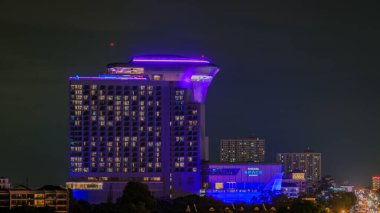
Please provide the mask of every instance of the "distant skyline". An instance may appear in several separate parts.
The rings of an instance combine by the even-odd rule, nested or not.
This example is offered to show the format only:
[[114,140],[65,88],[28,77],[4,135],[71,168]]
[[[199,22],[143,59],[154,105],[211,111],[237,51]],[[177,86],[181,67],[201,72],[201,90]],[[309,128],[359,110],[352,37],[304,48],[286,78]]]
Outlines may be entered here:
[[[3,30],[0,36],[0,67],[2,75],[0,79],[1,116],[0,133],[1,137],[0,176],[7,176],[16,184],[23,183],[28,176],[30,185],[63,184],[67,180],[68,166],[68,77],[74,75],[90,76],[105,71],[106,64],[114,62],[127,62],[132,55],[153,54],[170,54],[199,57],[204,54],[222,69],[209,88],[206,104],[206,130],[210,140],[210,150],[218,150],[220,138],[246,137],[254,134],[266,140],[267,161],[275,161],[275,154],[279,152],[300,152],[309,147],[314,151],[322,153],[322,175],[332,175],[339,184],[346,180],[353,184],[370,187],[372,176],[380,174],[380,91],[379,52],[380,42],[379,7],[377,2],[337,3],[281,1],[277,2],[249,1],[209,1],[193,2],[171,1],[127,1],[116,0],[111,3],[97,0],[89,2],[81,1],[55,2],[44,0],[22,2],[4,1],[0,2],[0,22]],[[216,162],[219,158],[219,152],[210,152],[210,158]]]

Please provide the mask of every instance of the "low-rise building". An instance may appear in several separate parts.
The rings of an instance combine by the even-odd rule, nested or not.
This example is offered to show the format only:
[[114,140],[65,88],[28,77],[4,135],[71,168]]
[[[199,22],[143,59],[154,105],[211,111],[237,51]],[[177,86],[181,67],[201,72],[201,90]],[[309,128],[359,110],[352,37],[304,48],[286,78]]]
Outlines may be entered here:
[[9,179],[4,177],[0,177],[0,189],[9,189],[11,185],[11,183]]
[[282,193],[286,195],[290,198],[298,198],[300,191],[299,187],[294,183],[291,183],[283,182],[281,188]]
[[5,208],[9,208],[9,202],[10,204],[9,199],[10,199],[9,196],[9,191],[5,189],[0,189],[0,209]]
[[350,192],[354,192],[355,187],[351,185],[341,185],[343,186],[339,186],[345,190],[343,191]]
[[55,186],[47,185],[37,189],[30,189],[25,186],[22,185],[6,190],[0,190],[0,207],[10,209],[21,206],[42,207],[49,207],[54,209],[58,213],[68,213],[69,209],[69,194],[67,189],[60,186]]
[[311,194],[306,194],[298,197],[300,198],[300,199],[304,201],[308,201],[314,203],[318,202],[317,201],[317,199],[315,195]]
[[285,176],[282,181],[283,185],[289,184],[291,185],[293,184],[298,187],[299,193],[305,193],[307,189],[307,182],[305,178],[305,173],[298,170],[297,170]]
[[377,190],[380,189],[380,176],[373,176],[372,179],[372,188],[373,190]]

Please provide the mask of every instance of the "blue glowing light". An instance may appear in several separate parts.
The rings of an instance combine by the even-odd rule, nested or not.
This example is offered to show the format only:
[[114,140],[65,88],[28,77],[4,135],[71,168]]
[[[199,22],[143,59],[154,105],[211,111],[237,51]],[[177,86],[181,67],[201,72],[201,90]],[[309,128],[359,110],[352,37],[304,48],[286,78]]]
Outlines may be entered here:
[[241,170],[238,168],[211,168],[207,170],[207,174],[210,175],[235,175]]
[[258,169],[260,168],[248,168],[248,169],[244,171],[244,174],[251,176],[257,176],[263,174],[263,171],[261,170]]
[[72,192],[74,198],[78,200],[83,200],[88,201],[88,191],[86,190],[79,190],[73,189]]
[[209,164],[209,168],[206,171],[207,182],[209,187],[204,189],[205,195],[210,196],[227,203],[234,203],[239,202],[260,204],[263,203],[271,203],[272,197],[280,193],[281,193],[282,175],[282,168],[280,164],[272,164],[268,165],[258,164],[227,164]]

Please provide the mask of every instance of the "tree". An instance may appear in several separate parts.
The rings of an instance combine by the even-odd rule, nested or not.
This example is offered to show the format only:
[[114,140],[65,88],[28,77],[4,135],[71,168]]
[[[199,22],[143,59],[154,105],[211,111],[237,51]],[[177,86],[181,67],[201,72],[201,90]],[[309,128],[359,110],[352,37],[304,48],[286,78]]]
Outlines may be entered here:
[[173,206],[173,204],[172,200],[158,200],[157,203],[157,209],[158,213],[174,213],[176,212]]
[[118,211],[131,212],[151,212],[155,211],[157,207],[157,203],[156,201],[149,190],[148,186],[145,184],[138,182],[128,182],[128,183],[123,191],[123,195],[119,198],[117,200],[116,206]]
[[329,200],[329,206],[336,211],[339,211],[343,209],[348,210],[350,209],[356,204],[357,200],[357,199],[354,193],[352,192],[345,192],[341,191],[343,192],[338,192],[334,193],[333,197]]
[[222,202],[211,197],[205,196],[202,197],[197,195],[189,195],[182,197],[178,198],[173,201],[173,212],[184,212],[187,208],[188,205],[191,211],[191,212],[195,212],[195,208],[198,212],[209,212],[209,210],[212,206],[212,209],[216,212],[224,211],[225,206],[227,205],[222,203]]
[[81,200],[76,200],[75,198],[71,198],[70,203],[69,209],[70,208],[69,212],[72,213],[90,213],[91,211],[91,206],[87,201]]
[[115,213],[117,212],[115,204],[111,203],[103,203],[95,205],[94,206],[92,213]]
[[83,200],[78,200],[73,196],[73,192],[70,188],[69,190],[69,212],[72,213],[90,213],[91,211],[91,206],[87,201]]
[[290,211],[290,212],[295,213],[322,213],[326,212],[325,208],[324,207],[320,205],[309,201],[305,201],[301,199],[295,199]]
[[39,207],[25,206],[21,206],[19,207],[15,207],[10,210],[10,213],[54,213],[55,211],[55,209],[50,207]]
[[292,204],[292,199],[291,199],[287,196],[284,194],[280,194],[280,195],[273,197],[272,201],[275,206],[276,204],[278,211],[279,212],[290,212],[290,208]]

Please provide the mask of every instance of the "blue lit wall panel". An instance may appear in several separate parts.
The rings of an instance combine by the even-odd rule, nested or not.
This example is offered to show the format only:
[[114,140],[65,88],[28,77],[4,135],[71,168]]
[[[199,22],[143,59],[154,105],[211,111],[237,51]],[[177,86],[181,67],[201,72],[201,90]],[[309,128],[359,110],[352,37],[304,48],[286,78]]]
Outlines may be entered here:
[[212,174],[208,175],[209,182],[245,182],[264,183],[268,183],[276,174],[280,174],[282,171],[281,165],[277,164],[267,164],[269,165],[263,164],[210,164],[209,167],[210,170],[217,169],[232,170],[230,169],[239,170],[235,175],[227,174],[220,174],[214,175]]
[[88,201],[88,194],[89,190],[72,190],[73,196],[75,199],[79,200],[83,200]]
[[246,203],[270,203],[273,196],[280,192],[282,180],[282,168],[280,164],[220,164],[209,164],[208,169],[206,169],[206,180],[211,188],[205,189],[205,194],[227,203],[245,202]]

